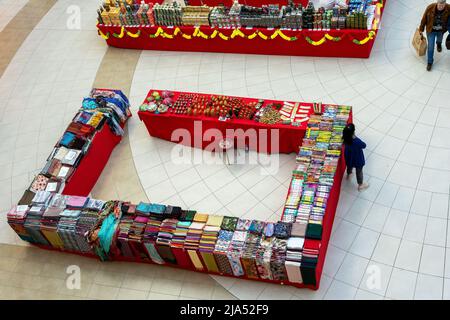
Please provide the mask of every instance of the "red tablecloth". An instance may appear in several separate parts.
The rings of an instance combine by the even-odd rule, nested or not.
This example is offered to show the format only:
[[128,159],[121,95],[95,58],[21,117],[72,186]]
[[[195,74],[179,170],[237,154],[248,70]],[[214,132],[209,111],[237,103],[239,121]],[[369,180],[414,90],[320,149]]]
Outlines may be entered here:
[[[290,125],[266,125],[252,120],[232,119],[228,121],[220,121],[214,117],[180,115],[171,113],[157,114],[146,111],[142,112],[138,113],[140,120],[144,122],[150,135],[155,137],[189,146],[205,149],[218,143],[217,139],[213,138],[210,139],[206,137],[205,132],[212,129],[219,130],[222,138],[232,138],[236,147],[244,148],[246,143],[250,150],[255,150],[259,152],[276,153],[298,153],[298,148],[302,142],[307,126],[307,120],[297,127]],[[174,133],[178,129],[186,129],[192,139],[178,139]],[[301,103],[302,106],[311,106],[310,114],[312,111],[312,103]],[[268,103],[275,102],[283,103],[283,101],[269,100],[264,100]],[[256,101],[259,99],[241,98],[245,101]],[[227,130],[233,130],[232,134],[227,134]],[[182,92],[175,92],[175,98]],[[247,138],[248,137],[256,137],[256,140]],[[150,90],[149,95],[153,90]]]
[[101,174],[108,161],[111,154],[116,145],[121,141],[122,136],[116,136],[111,130],[109,126],[105,123],[102,129],[96,133],[89,150],[80,163],[73,175],[68,180],[62,193],[66,195],[86,196],[90,193]]
[[[314,31],[304,30],[300,31],[282,30],[283,34],[290,38],[295,37],[296,41],[288,41],[278,36],[273,39],[269,39],[276,30],[258,29],[269,38],[263,39],[258,36],[252,39],[243,38],[237,35],[234,39],[223,40],[219,35],[212,39],[206,39],[194,36],[190,39],[185,39],[182,34],[193,35],[195,27],[185,26],[179,27],[182,32],[170,39],[162,37],[149,38],[157,32],[158,27],[145,26],[139,27],[126,27],[122,37],[115,37],[121,35],[121,26],[114,26],[98,25],[98,29],[107,37],[106,41],[108,45],[121,48],[153,50],[233,53],[303,56],[335,57],[369,58],[376,36],[375,31],[373,38],[364,44],[356,44],[354,40],[361,41],[368,37],[370,31],[364,30],[346,30]],[[340,41],[327,40],[320,44],[314,45],[307,40],[319,42],[327,34],[335,38],[340,37]],[[208,26],[203,26],[199,29],[208,36],[212,35],[215,29]],[[217,28],[224,35],[230,37],[233,29]],[[244,28],[240,30],[247,36],[253,34],[257,29],[248,29]],[[173,35],[175,28],[164,27],[162,28],[168,35]],[[126,31],[132,34],[139,35],[135,38],[129,35]]]

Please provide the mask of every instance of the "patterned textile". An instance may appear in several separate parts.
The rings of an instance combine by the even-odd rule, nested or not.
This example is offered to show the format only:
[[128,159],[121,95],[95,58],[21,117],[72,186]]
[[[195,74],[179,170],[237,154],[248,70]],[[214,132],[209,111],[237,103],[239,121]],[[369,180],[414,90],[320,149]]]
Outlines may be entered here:
[[230,263],[227,257],[226,253],[215,252],[214,254],[220,273],[231,275],[233,275],[233,271],[231,267]]
[[286,239],[290,237],[291,233],[292,224],[291,223],[277,222],[279,223],[275,224],[274,231],[274,236],[280,239]]
[[235,217],[224,216],[222,224],[221,227],[221,229],[230,231],[234,231],[236,228],[237,223],[239,219]]
[[35,192],[40,191],[45,191],[49,178],[48,178],[43,175],[40,174],[36,176],[31,186],[31,190]]
[[61,213],[61,217],[58,224],[58,234],[63,242],[65,250],[77,251],[81,251],[78,245],[76,238],[76,224],[81,212],[78,210],[66,210]]

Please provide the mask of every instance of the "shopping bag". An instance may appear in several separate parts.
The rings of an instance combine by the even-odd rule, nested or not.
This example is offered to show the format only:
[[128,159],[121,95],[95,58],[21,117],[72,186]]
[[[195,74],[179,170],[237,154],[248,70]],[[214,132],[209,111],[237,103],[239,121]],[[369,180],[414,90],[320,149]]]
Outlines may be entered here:
[[426,54],[427,48],[427,41],[425,37],[420,33],[419,29],[417,29],[414,35],[413,39],[412,44],[416,51],[418,55],[419,56],[423,56]]
[[449,34],[446,39],[446,46],[447,50],[450,50],[450,34]]

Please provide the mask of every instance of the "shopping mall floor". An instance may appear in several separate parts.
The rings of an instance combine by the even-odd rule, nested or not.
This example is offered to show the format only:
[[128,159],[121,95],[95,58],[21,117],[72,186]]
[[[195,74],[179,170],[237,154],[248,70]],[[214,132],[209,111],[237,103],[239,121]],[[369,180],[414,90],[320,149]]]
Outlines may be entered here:
[[[411,40],[424,9],[431,0],[397,0],[388,2],[379,34],[370,59],[348,59],[122,50],[108,47],[97,33],[95,25],[98,1],[40,0],[0,0],[0,292],[0,298],[9,299],[291,299],[450,299],[450,239],[448,235],[450,171],[450,56],[447,52],[438,53],[433,71],[427,73],[425,59],[416,57]],[[123,90],[130,98],[134,116],[130,119],[125,138],[114,152],[91,196],[102,199],[123,199],[175,203],[188,208],[200,208],[210,213],[230,214],[275,221],[280,214],[295,159],[295,154],[281,156],[277,174],[262,175],[259,166],[244,165],[236,166],[177,165],[170,160],[171,143],[150,137],[136,115],[137,109],[150,88],[305,101],[317,101],[352,105],[358,134],[367,144],[365,176],[370,185],[368,190],[358,194],[355,181],[344,181],[320,287],[317,291],[177,270],[154,265],[99,261],[35,248],[23,243],[6,223],[6,213],[41,168],[53,146],[92,87],[115,88]],[[82,281],[81,290],[68,290],[66,284],[67,266],[80,266]],[[81,29],[67,28],[68,8],[74,5],[81,10]],[[369,279],[374,269],[382,275],[380,285],[371,287]]]

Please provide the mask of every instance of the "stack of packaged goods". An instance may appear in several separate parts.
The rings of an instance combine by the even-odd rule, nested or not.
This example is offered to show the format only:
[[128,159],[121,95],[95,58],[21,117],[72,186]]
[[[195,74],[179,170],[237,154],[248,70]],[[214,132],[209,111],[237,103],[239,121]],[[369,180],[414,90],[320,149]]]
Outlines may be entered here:
[[156,3],[153,7],[154,21],[155,25],[162,26],[182,26],[182,17],[183,13],[182,8],[176,1],[171,4],[164,3],[160,4]]
[[337,6],[329,10],[319,7],[315,8],[311,1],[305,6],[289,1],[287,5],[270,4],[258,6],[250,6],[234,1],[231,7],[227,7],[222,4],[218,6],[210,7],[206,5],[198,6],[186,5],[182,3],[165,1],[161,4],[143,3],[139,4],[137,0],[133,0],[126,4],[120,1],[106,0],[97,11],[99,24],[110,25],[134,26],[139,25],[164,26],[206,26],[226,28],[238,28],[242,27],[255,28],[284,28],[294,30],[304,29],[317,30],[342,29],[346,28],[355,29],[372,29],[376,6],[372,0],[350,0],[348,9]]
[[182,21],[182,25],[189,26],[209,26],[209,15],[211,11],[212,7],[204,6],[187,6],[182,8],[182,15],[181,19]]

